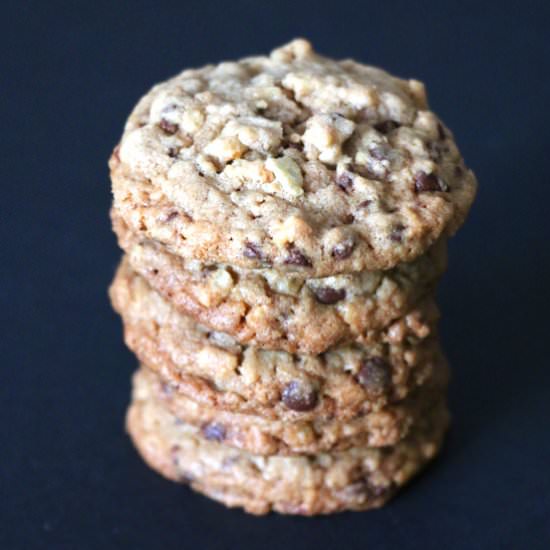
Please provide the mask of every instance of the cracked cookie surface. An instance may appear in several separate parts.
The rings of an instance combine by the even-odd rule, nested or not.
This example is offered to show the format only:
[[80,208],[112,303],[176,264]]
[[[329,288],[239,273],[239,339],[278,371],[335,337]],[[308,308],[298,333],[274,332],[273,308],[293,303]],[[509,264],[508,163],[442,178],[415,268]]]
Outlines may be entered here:
[[356,447],[339,452],[300,456],[261,456],[238,450],[205,438],[200,429],[183,422],[170,413],[162,402],[157,400],[146,384],[135,383],[133,393],[133,399],[127,414],[127,429],[139,452],[151,467],[169,479],[189,484],[192,488],[231,507],[242,507],[250,513],[263,514],[273,510],[282,513],[309,515],[329,513],[346,510],[362,510],[380,506],[438,453],[448,422],[448,414],[444,401],[438,404],[416,424],[407,437],[391,448]]
[[435,337],[437,311],[431,302],[411,312],[382,331],[375,331],[363,345],[342,345],[317,356],[265,350],[240,345],[230,336],[204,327],[172,307],[123,261],[115,277],[110,293],[114,308],[122,316],[126,343],[142,362],[175,385],[181,393],[198,402],[212,407],[284,420],[333,419],[343,420],[378,410],[387,404],[404,398],[410,391],[426,382],[436,369],[447,368]]
[[364,270],[387,269],[420,256],[442,236],[454,233],[464,220],[476,192],[476,178],[464,165],[451,133],[429,109],[422,83],[398,79],[381,70],[349,60],[336,61],[318,55],[305,40],[296,40],[264,57],[254,57],[186,71],[152,89],[134,108],[110,163],[116,215],[121,217],[133,233],[160,243],[183,258],[254,268],[272,267],[281,271],[306,273],[311,278]]

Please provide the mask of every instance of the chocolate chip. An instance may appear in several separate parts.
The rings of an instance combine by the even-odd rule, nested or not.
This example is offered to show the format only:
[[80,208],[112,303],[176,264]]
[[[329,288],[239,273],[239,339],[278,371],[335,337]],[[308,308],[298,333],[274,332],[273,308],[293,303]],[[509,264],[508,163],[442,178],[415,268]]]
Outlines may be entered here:
[[245,241],[244,249],[243,254],[246,258],[253,259],[262,259],[262,252],[260,247],[256,244],[249,241]]
[[315,408],[319,399],[316,391],[308,384],[301,381],[291,381],[283,390],[282,395],[282,399],[285,405],[290,409],[299,412],[309,411]]
[[341,260],[348,258],[352,253],[355,246],[353,239],[347,239],[339,243],[334,246],[331,252],[332,257]]
[[329,287],[319,287],[312,290],[318,302],[328,305],[334,304],[341,300],[345,298],[346,294],[345,289],[336,289]]
[[224,440],[226,433],[225,427],[221,424],[215,423],[208,423],[203,426],[201,431],[203,435],[207,440],[220,442]]
[[414,180],[415,191],[418,193],[421,192],[426,192],[441,191],[442,189],[439,178],[433,173],[427,174],[421,170],[415,175]]
[[358,382],[364,387],[368,394],[375,396],[379,396],[388,390],[391,383],[391,366],[383,359],[379,357],[373,357],[365,360],[362,365],[357,376]]
[[360,203],[357,205],[361,208],[365,208],[369,206],[373,201],[371,200],[365,200]]
[[355,219],[354,215],[350,213],[348,213],[342,216],[342,223],[348,225],[353,223]]
[[174,211],[169,212],[166,214],[160,217],[159,220],[163,223],[167,223],[171,221],[177,217],[178,216],[178,212],[174,210]]
[[345,192],[349,192],[352,188],[353,184],[353,180],[351,176],[347,173],[342,173],[337,176],[336,181],[337,186]]
[[383,134],[386,134],[392,131],[400,126],[401,125],[397,122],[392,120],[387,120],[378,123],[374,125],[374,128],[379,132]]
[[179,149],[175,147],[170,147],[168,150],[168,156],[171,158],[175,158],[177,157],[179,153]]
[[290,265],[295,265],[305,267],[311,267],[312,265],[311,261],[301,252],[292,245],[289,250],[287,258],[284,261],[285,264]]
[[405,226],[402,224],[396,224],[392,229],[390,233],[390,239],[395,242],[402,242],[403,232],[405,230]]
[[163,118],[164,119],[161,119],[159,123],[159,127],[167,134],[172,135],[176,134],[179,128],[179,126],[175,123],[173,123]]

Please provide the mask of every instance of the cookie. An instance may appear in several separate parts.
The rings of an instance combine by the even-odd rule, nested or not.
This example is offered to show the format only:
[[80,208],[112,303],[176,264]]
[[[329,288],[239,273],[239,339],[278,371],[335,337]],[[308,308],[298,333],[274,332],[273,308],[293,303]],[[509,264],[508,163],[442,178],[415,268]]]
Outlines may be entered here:
[[412,426],[441,399],[448,383],[448,369],[440,369],[428,382],[402,401],[388,406],[378,411],[343,421],[333,419],[324,421],[317,419],[293,422],[267,419],[255,415],[235,413],[218,409],[200,404],[178,392],[176,387],[164,381],[152,371],[143,366],[134,374],[134,387],[143,387],[177,417],[187,423],[200,428],[204,438],[259,455],[293,455],[345,450],[352,447],[361,446],[377,447],[394,445],[404,438]]
[[448,423],[448,414],[444,401],[438,404],[415,425],[407,437],[391,448],[357,447],[339,452],[289,457],[256,455],[235,449],[204,437],[200,429],[183,422],[170,413],[162,402],[151,395],[147,386],[137,385],[134,389],[134,398],[127,415],[127,429],[138,451],[152,468],[172,480],[187,483],[195,490],[232,507],[241,507],[252,514],[264,514],[272,510],[282,513],[307,515],[324,514],[347,510],[362,510],[380,506],[437,454]]
[[402,263],[387,271],[365,271],[322,278],[307,278],[304,274],[279,272],[271,268],[253,269],[183,259],[167,252],[164,247],[150,240],[141,240],[130,233],[123,221],[115,216],[113,220],[115,231],[133,269],[147,280],[151,286],[181,311],[214,330],[228,333],[242,343],[266,348],[311,354],[318,354],[339,343],[359,339],[365,332],[380,329],[406,314],[421,298],[433,293],[436,285],[446,266],[446,242],[438,242],[425,254],[410,263]]
[[180,392],[197,402],[211,407],[283,420],[336,419],[343,420],[378,410],[387,404],[404,398],[411,390],[425,382],[436,369],[444,368],[444,361],[435,336],[436,309],[430,302],[381,331],[376,332],[364,345],[348,345],[336,347],[318,356],[263,350],[248,346],[242,346],[226,334],[212,331],[174,309],[123,261],[109,290],[113,305],[123,318],[125,341],[140,360],[176,386]]
[[441,237],[453,234],[464,220],[476,193],[476,177],[465,166],[450,132],[429,108],[422,82],[398,79],[379,69],[348,60],[338,61],[318,55],[305,40],[296,40],[264,57],[255,57],[188,70],[152,89],[137,105],[126,123],[124,133],[110,160],[115,212],[138,237],[162,243],[169,251],[184,258],[251,268],[273,268],[281,271],[302,273],[311,278],[365,270],[386,270],[422,255]]

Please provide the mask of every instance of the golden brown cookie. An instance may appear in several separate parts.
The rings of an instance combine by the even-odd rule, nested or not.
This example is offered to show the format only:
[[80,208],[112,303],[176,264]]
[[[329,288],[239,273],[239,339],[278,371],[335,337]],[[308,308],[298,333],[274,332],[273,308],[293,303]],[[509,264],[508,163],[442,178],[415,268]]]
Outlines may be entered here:
[[439,279],[446,267],[446,242],[439,242],[426,253],[412,262],[399,264],[389,271],[366,271],[321,278],[308,278],[302,274],[280,272],[270,268],[249,269],[221,264],[210,264],[193,260],[185,260],[167,252],[164,247],[150,240],[143,241],[131,234],[123,221],[115,216],[113,225],[132,268],[177,309],[214,330],[228,333],[241,343],[272,349],[311,354],[318,354],[341,342],[361,341],[365,333],[383,328],[406,314],[422,299],[432,294]]
[[343,420],[378,410],[387,404],[404,398],[410,391],[424,383],[438,369],[446,368],[437,340],[429,336],[434,334],[436,314],[431,303],[413,311],[384,330],[372,334],[372,341],[363,346],[353,345],[340,346],[317,356],[263,350],[240,345],[228,335],[212,331],[177,311],[147,284],[145,280],[130,270],[127,262],[123,260],[110,290],[113,306],[122,315],[126,343],[140,360],[176,386],[180,392],[193,400],[211,407],[283,420],[334,419]]
[[242,507],[250,513],[263,514],[272,510],[282,513],[309,515],[330,513],[346,510],[362,510],[380,506],[437,454],[448,423],[448,414],[444,401],[438,404],[416,424],[407,437],[394,446],[382,448],[358,447],[339,452],[289,457],[281,456],[259,456],[205,439],[199,428],[184,423],[169,412],[164,403],[151,394],[149,386],[138,384],[134,388],[133,401],[128,411],[127,428],[138,450],[148,464],[169,479],[190,484],[192,488],[231,507]]
[[110,162],[115,212],[137,236],[162,243],[169,251],[183,258],[253,268],[272,267],[280,271],[304,273],[309,278],[366,270],[384,270],[422,255],[442,236],[453,234],[464,220],[476,192],[476,178],[465,166],[451,134],[429,108],[422,82],[398,79],[379,69],[348,60],[337,61],[316,54],[306,40],[296,40],[264,57],[256,57],[188,70],[152,89],[135,107]]
[[222,410],[196,402],[177,391],[175,387],[161,379],[156,373],[143,366],[134,375],[134,385],[146,385],[150,394],[163,403],[170,412],[186,423],[198,427],[205,438],[258,455],[291,455],[338,451],[358,446],[382,447],[396,444],[408,434],[412,426],[438,402],[442,399],[448,383],[448,369],[441,369],[426,383],[402,401],[389,405],[378,411],[343,421],[336,419],[322,421],[318,419],[289,421],[267,419],[253,414],[245,414]]

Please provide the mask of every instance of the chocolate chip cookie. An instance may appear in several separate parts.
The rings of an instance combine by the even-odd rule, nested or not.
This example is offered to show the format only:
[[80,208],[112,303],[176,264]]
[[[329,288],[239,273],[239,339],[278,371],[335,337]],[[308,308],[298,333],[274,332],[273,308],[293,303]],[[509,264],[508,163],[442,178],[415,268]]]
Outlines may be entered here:
[[428,380],[435,370],[445,368],[438,342],[434,337],[437,312],[431,302],[411,312],[382,331],[374,332],[364,344],[339,346],[317,356],[265,350],[238,344],[233,338],[200,325],[171,306],[123,261],[118,271],[110,291],[113,307],[122,315],[126,343],[142,362],[161,374],[162,378],[176,385],[179,391],[195,401],[211,407],[283,420],[337,419],[343,420],[378,410],[387,404],[403,398],[413,389]]
[[341,342],[360,341],[365,333],[383,328],[406,314],[423,298],[433,293],[437,282],[446,268],[446,242],[440,241],[425,254],[410,263],[402,263],[387,271],[365,271],[320,278],[308,278],[303,274],[277,271],[271,268],[251,269],[223,264],[211,264],[195,260],[186,260],[169,253],[162,245],[149,240],[143,240],[129,232],[125,223],[114,215],[113,224],[121,245],[133,269],[148,281],[150,285],[182,312],[214,330],[228,333],[241,343],[259,347],[311,354],[318,354]]
[[135,106],[110,162],[115,212],[138,238],[162,243],[168,251],[186,259],[258,269],[273,268],[283,272],[297,272],[311,279],[364,270],[386,270],[424,254],[440,237],[454,233],[464,220],[476,192],[476,180],[472,172],[466,168],[449,130],[428,107],[424,86],[416,80],[401,80],[381,70],[349,60],[337,61],[318,55],[306,40],[296,40],[264,57],[255,57],[188,70],[154,88]]
[[151,467],[170,479],[188,484],[194,489],[231,507],[238,506],[253,514],[264,514],[272,510],[282,513],[307,515],[331,513],[346,510],[362,510],[380,506],[437,454],[448,423],[448,414],[443,400],[433,406],[430,412],[422,417],[405,438],[394,446],[385,448],[357,447],[338,452],[298,456],[259,456],[224,445],[215,440],[214,431],[208,439],[201,429],[185,423],[170,413],[163,402],[158,400],[149,386],[136,379],[133,401],[127,414],[127,428],[139,452]]
[[403,439],[414,425],[442,399],[448,382],[448,369],[440,369],[422,386],[405,399],[374,412],[344,421],[334,419],[322,421],[318,419],[290,421],[272,420],[253,415],[222,410],[196,402],[177,391],[177,387],[165,381],[151,370],[143,366],[134,375],[134,385],[148,386],[148,391],[174,415],[188,424],[199,427],[204,438],[259,455],[294,455],[345,450],[352,447],[377,447],[394,445]]

